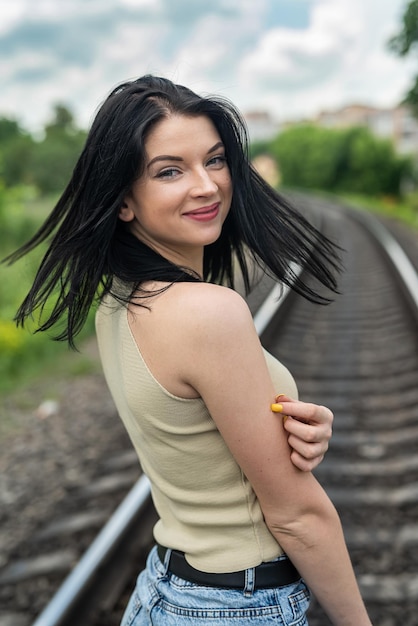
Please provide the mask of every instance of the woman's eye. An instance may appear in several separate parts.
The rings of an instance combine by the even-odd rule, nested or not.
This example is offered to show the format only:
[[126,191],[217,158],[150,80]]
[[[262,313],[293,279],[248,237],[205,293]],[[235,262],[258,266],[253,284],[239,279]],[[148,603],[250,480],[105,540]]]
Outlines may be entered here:
[[215,156],[208,161],[208,165],[210,166],[214,165],[213,166],[223,167],[224,164],[226,164],[226,157],[223,155],[219,155]]
[[167,179],[174,178],[179,172],[180,171],[174,168],[169,168],[164,170],[163,170],[157,174],[157,178],[162,178]]

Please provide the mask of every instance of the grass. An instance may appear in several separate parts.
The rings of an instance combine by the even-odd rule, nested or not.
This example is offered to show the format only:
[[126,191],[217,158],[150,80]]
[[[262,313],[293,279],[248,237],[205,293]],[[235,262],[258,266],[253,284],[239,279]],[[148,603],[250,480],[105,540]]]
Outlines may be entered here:
[[401,200],[393,197],[377,197],[354,194],[341,194],[337,196],[332,194],[327,193],[326,196],[337,201],[343,201],[352,206],[361,210],[365,210],[398,220],[418,230],[418,193],[410,194]]
[[95,360],[85,353],[84,347],[93,334],[91,320],[81,335],[77,344],[79,352],[71,350],[66,343],[53,341],[51,337],[40,334],[33,334],[25,330],[18,329],[20,342],[17,348],[14,346],[7,351],[3,349],[0,358],[0,393],[8,393],[42,378],[44,375],[53,379],[56,376],[81,376],[96,370]]
[[[0,394],[10,393],[43,377],[51,376],[52,381],[56,375],[71,376],[86,373],[96,366],[90,360],[69,350],[65,343],[53,341],[44,333],[33,334],[35,323],[28,323],[29,330],[17,328],[13,319],[17,309],[30,287],[40,260],[45,249],[45,245],[9,267],[4,264],[0,265]],[[15,250],[32,236],[51,210],[56,200],[54,197],[39,198],[30,187],[10,189],[0,188],[0,259]],[[80,345],[93,334],[93,315],[91,315],[80,337]]]

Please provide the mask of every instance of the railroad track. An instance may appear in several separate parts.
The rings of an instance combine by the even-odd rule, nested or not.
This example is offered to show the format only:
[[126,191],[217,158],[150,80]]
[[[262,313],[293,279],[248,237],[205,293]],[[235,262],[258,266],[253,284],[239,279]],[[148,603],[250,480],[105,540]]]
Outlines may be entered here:
[[[416,274],[408,265],[401,269],[413,290],[410,296],[391,260],[381,247],[389,241],[384,230],[383,241],[376,242],[376,235],[382,238],[381,226],[374,224],[374,236],[369,233],[369,223],[326,201],[297,198],[307,212],[320,214],[326,233],[337,239],[345,250],[346,271],[340,282],[341,295],[328,307],[315,306],[290,293],[276,311],[277,298],[271,297],[272,283],[265,279],[249,300],[263,344],[290,368],[298,383],[301,399],[329,405],[335,413],[334,433],[330,449],[316,474],[338,508],[359,582],[373,622],[377,626],[416,626],[418,595],[418,526],[416,522],[418,513],[418,312]],[[62,586],[52,601],[35,621],[34,626],[116,626],[123,609],[152,542],[151,530],[156,516],[148,497],[147,479],[141,478]],[[76,533],[79,544],[88,543],[101,520],[89,525],[87,514],[78,518],[78,530],[63,521],[61,532],[55,521],[45,528],[43,542],[38,534],[39,559],[44,556],[47,537],[61,537],[64,547],[69,535]],[[108,483],[122,481],[124,490],[138,475],[137,463],[129,451],[115,463],[117,469],[107,477]],[[18,568],[14,562],[0,572],[0,588],[17,586],[23,594],[25,580],[18,577]],[[310,626],[326,626],[330,623],[313,601]],[[389,239],[390,254],[402,258],[402,251]],[[47,574],[37,578],[39,589],[49,584]],[[100,493],[100,483],[90,485],[91,493]],[[83,523],[88,537],[80,540]]]
[[[403,265],[402,272],[413,290],[408,296],[398,271],[393,265],[391,257],[402,260],[403,253],[376,221],[335,211],[331,205],[327,212],[326,227],[331,237],[338,234],[338,240],[347,251],[345,256],[346,270],[340,283],[341,295],[330,307],[315,307],[297,298],[288,317],[275,320],[263,337],[270,350],[284,361],[296,377],[302,398],[331,406],[335,414],[334,432],[329,451],[316,473],[339,511],[362,592],[376,626],[412,626],[417,624],[418,588],[418,327],[418,281],[412,267]],[[325,626],[330,622],[314,606],[310,625]],[[375,241],[376,234],[382,238],[381,244]],[[386,253],[382,249],[382,243],[388,246]]]

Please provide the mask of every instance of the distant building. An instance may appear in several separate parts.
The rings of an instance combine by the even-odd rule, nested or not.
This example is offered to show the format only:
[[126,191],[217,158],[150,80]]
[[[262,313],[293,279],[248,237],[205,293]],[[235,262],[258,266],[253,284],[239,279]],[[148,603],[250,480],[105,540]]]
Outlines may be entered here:
[[366,126],[376,135],[382,138],[392,139],[397,151],[402,154],[413,153],[418,154],[418,120],[414,118],[410,109],[406,106],[402,105],[389,109],[383,109],[357,104],[353,104],[334,111],[322,111],[313,122],[328,128],[345,128],[355,126]]
[[244,116],[248,129],[250,141],[260,141],[273,139],[280,131],[280,124],[272,118],[268,112],[262,111],[253,111],[245,114]]
[[[409,107],[402,105],[385,109],[359,104],[351,104],[336,110],[328,110],[320,112],[313,120],[304,120],[303,123],[314,123],[327,128],[346,128],[356,126],[364,126],[368,128],[378,137],[392,140],[397,151],[402,154],[418,154],[418,120],[413,116]],[[282,131],[298,122],[281,123],[276,120],[266,111],[252,111],[245,114],[245,119],[248,129],[250,141],[260,141],[273,139]]]

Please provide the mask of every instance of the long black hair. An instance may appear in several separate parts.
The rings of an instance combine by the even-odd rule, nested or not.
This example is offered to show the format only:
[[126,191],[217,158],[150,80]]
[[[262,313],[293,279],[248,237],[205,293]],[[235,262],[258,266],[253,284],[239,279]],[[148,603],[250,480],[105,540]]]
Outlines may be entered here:
[[[178,267],[138,240],[118,217],[119,211],[134,182],[142,173],[146,164],[145,141],[150,131],[156,123],[172,114],[192,116],[204,115],[211,119],[224,143],[233,186],[232,205],[218,240],[204,248],[204,280],[234,286],[234,267],[239,266],[247,293],[250,288],[250,267],[254,261],[273,276],[313,302],[325,303],[329,300],[300,276],[291,271],[292,262],[304,268],[308,274],[331,291],[336,292],[335,270],[339,267],[338,249],[259,176],[249,162],[246,126],[238,111],[228,100],[217,97],[201,97],[187,88],[164,78],[147,75],[136,80],[123,83],[113,90],[98,111],[67,187],[50,215],[33,238],[6,259],[11,264],[47,239],[49,245],[30,290],[14,318],[20,326],[37,310],[43,311],[48,298],[55,298],[53,307],[44,321],[40,321],[38,330],[46,331],[64,317],[66,326],[55,338],[68,341],[73,347],[75,337],[83,326],[93,301],[111,291],[119,300],[128,300],[144,281],[153,280],[169,282],[203,280],[187,268]],[[124,285],[124,289],[117,289],[116,285]]]

